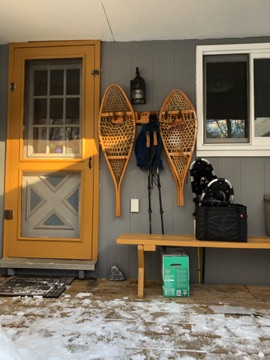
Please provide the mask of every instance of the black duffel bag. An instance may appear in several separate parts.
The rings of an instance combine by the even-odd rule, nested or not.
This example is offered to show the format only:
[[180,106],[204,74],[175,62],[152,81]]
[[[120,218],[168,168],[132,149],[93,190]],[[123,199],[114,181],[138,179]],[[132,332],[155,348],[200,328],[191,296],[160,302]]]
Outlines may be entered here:
[[197,205],[194,215],[196,220],[196,226],[195,235],[198,240],[211,240],[235,242],[247,242],[247,207],[239,204],[228,204],[225,206],[211,206],[201,204],[203,205]]

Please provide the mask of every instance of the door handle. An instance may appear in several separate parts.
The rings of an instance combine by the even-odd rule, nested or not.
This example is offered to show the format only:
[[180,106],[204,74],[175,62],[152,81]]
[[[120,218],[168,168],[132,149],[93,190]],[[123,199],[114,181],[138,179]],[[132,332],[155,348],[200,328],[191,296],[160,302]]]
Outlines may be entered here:
[[92,157],[89,157],[88,163],[89,169],[92,169]]

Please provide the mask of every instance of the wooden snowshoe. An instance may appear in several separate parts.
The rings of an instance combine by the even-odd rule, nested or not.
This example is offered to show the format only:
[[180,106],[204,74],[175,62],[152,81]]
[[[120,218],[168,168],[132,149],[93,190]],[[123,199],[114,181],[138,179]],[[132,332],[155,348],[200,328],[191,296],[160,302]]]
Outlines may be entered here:
[[121,87],[117,85],[111,85],[106,90],[101,103],[99,118],[99,137],[101,146],[114,183],[116,194],[116,216],[120,217],[120,190],[122,181],[131,155],[135,137],[136,126],[135,115],[129,100]]
[[178,206],[184,206],[184,201],[183,197],[184,191],[184,183],[186,175],[187,175],[194,151],[197,132],[197,118],[194,107],[186,95],[180,90],[176,89],[171,92],[164,102],[160,111],[159,117],[160,123],[160,132],[166,156],[176,184],[178,200]]

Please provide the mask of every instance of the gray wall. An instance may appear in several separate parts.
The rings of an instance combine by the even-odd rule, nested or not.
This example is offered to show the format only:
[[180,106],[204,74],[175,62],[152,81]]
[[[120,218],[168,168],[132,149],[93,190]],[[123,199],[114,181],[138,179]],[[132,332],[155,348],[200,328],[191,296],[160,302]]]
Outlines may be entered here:
[[[197,41],[193,39],[185,41],[154,41],[121,43],[115,42],[102,44],[101,98],[108,85],[115,83],[120,84],[129,96],[129,81],[134,78],[136,66],[140,68],[141,76],[145,79],[147,88],[147,104],[134,107],[135,111],[158,111],[166,97],[173,89],[178,88],[185,92],[196,107],[195,89],[196,45],[217,44],[214,40]],[[137,252],[135,246],[116,245],[115,240],[121,233],[149,233],[147,187],[147,173],[137,167],[134,151],[129,164],[121,188],[121,218],[115,218],[115,192],[112,179],[101,150],[100,155],[100,209],[99,254],[97,267],[94,275],[105,278],[111,265],[118,265],[128,278],[137,278]],[[209,158],[218,176],[229,179],[234,187],[235,201],[247,205],[248,211],[248,235],[265,235],[263,195],[270,192],[270,158]],[[268,284],[270,279],[270,251],[260,250],[244,250],[206,249],[206,266],[205,281],[219,283]],[[193,215],[194,207],[189,177],[185,185],[184,207],[177,207],[177,191],[168,165],[163,153],[162,158],[165,170],[161,173],[161,178],[165,233],[193,233]],[[4,175],[4,163],[5,155],[3,142],[6,124],[7,84],[7,46],[0,46],[0,94],[1,118],[0,171]],[[161,272],[160,253],[146,253],[147,260],[146,279],[160,279]],[[152,194],[152,225],[153,233],[161,233],[158,193],[156,187]],[[190,259],[191,282],[197,282],[196,260],[196,249],[187,249]],[[270,42],[270,38],[222,40],[218,43]],[[140,213],[130,213],[130,201],[133,197],[140,200]],[[3,217],[3,201],[0,197],[0,219]],[[0,179],[0,194],[3,194],[3,176]],[[2,221],[0,220],[0,233],[2,233]],[[141,127],[136,129],[139,133]]]
[[[196,107],[195,89],[196,85],[195,73],[196,63],[196,45],[211,44],[217,44],[216,40],[198,41],[194,39],[184,41],[158,41],[119,43],[102,43],[102,95],[110,84],[117,83],[129,94],[129,81],[134,78],[136,65],[140,68],[141,76],[145,79],[147,88],[147,104],[134,107],[135,111],[158,111],[166,97],[173,89],[178,88],[185,92]],[[121,189],[121,218],[115,218],[115,194],[112,180],[101,150],[100,203],[100,221],[99,258],[97,272],[98,277],[105,277],[110,265],[118,265],[128,278],[137,278],[137,254],[136,247],[115,244],[116,237],[122,233],[149,233],[148,219],[147,174],[136,166],[136,159],[133,151]],[[234,187],[235,201],[246,205],[248,209],[248,229],[249,235],[265,235],[263,195],[270,192],[270,158],[207,158],[212,164],[217,175],[229,179]],[[244,250],[206,249],[205,282],[227,283],[266,284],[270,279],[270,251],[260,250]],[[165,233],[193,233],[193,215],[194,207],[189,177],[185,185],[185,203],[183,207],[178,207],[176,202],[177,194],[175,185],[164,155],[162,157],[165,169],[161,174],[162,195],[164,214]],[[160,253],[146,253],[147,260],[146,279],[160,279],[161,270],[160,265]],[[161,233],[158,194],[156,187],[152,194],[153,209],[152,218],[153,223],[152,228],[154,233]],[[187,249],[190,259],[191,282],[196,282],[198,278],[196,268],[197,257],[196,249]],[[270,38],[255,39],[236,39],[232,40],[224,39],[217,43],[225,43],[269,42]],[[130,213],[130,201],[133,197],[140,200],[140,213]],[[139,125],[136,132],[139,132],[141,127]]]

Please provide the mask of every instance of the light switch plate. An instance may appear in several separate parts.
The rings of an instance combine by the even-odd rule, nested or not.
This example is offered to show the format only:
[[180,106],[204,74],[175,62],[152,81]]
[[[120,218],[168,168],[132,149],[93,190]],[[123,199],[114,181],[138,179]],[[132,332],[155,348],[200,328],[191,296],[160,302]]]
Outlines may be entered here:
[[131,212],[137,212],[135,213],[139,212],[139,199],[131,199]]

